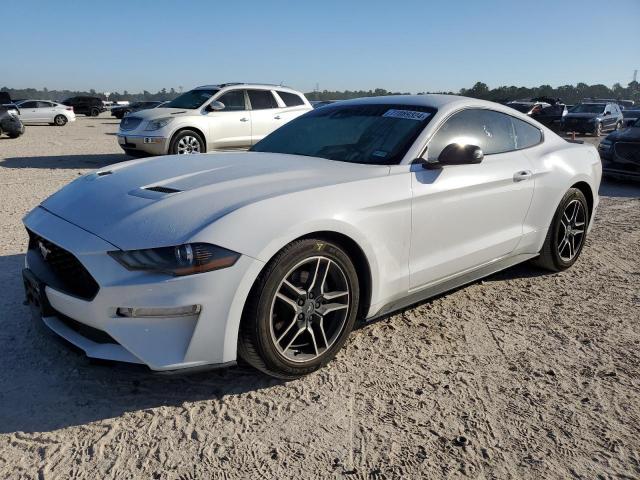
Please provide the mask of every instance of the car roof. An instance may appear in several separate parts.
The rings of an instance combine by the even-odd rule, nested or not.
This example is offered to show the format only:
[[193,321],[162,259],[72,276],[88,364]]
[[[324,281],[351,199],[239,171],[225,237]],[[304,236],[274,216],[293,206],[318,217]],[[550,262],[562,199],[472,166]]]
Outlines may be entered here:
[[296,90],[282,85],[270,84],[253,83],[235,82],[228,82],[230,83],[215,84],[199,86],[194,88],[194,90],[207,89],[222,89],[224,88],[241,86],[245,88],[252,88],[270,90],[276,90],[289,91],[293,93],[301,93]]
[[463,96],[443,94],[425,94],[423,95],[398,95],[367,97],[350,100],[344,100],[339,102],[340,105],[371,104],[410,105],[429,107],[440,109],[444,107],[470,106],[484,108],[489,108],[510,113],[514,110],[509,107],[493,102]]

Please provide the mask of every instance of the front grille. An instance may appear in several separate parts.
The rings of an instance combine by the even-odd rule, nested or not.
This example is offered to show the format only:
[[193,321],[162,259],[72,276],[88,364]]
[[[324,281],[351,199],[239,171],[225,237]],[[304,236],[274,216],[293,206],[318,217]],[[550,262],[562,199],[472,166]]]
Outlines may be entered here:
[[29,239],[29,250],[33,251],[40,256],[60,283],[64,292],[83,299],[89,300],[93,299],[99,290],[99,286],[92,276],[74,255],[33,232],[28,229]]
[[636,163],[640,168],[640,143],[622,142],[617,142],[615,145],[615,152],[616,156],[628,162]]
[[142,122],[142,118],[133,116],[125,116],[120,123],[120,130],[125,131],[133,130],[137,128],[140,124]]

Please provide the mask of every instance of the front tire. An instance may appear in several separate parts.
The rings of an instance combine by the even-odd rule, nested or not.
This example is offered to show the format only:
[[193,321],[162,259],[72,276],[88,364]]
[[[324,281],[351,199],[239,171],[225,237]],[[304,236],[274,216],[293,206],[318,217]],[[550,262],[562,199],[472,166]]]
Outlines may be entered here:
[[594,132],[594,136],[598,137],[602,135],[603,131],[602,128],[602,124],[599,122],[597,122],[595,128]]
[[101,111],[97,108],[92,108],[89,113],[89,116],[95,117],[99,116],[100,112]]
[[539,256],[532,261],[533,264],[545,269],[556,272],[564,270],[572,266],[578,258],[583,248],[589,223],[589,213],[588,204],[584,195],[579,189],[571,188],[566,192],[555,213]]
[[173,138],[170,145],[169,152],[171,154],[185,154],[204,153],[206,150],[204,141],[200,134],[191,130],[183,130],[176,134]]
[[353,327],[357,313],[360,293],[357,273],[351,259],[340,246],[323,240],[307,239],[292,242],[279,252],[267,265],[256,281],[250,293],[244,310],[239,333],[238,354],[243,360],[259,370],[277,378],[292,379],[311,373],[328,363],[342,347]]

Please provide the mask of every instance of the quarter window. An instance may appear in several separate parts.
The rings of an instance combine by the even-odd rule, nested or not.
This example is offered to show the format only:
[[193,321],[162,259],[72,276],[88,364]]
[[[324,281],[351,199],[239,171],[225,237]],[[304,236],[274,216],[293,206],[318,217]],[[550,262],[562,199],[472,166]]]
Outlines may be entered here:
[[225,107],[223,111],[242,111],[246,110],[244,90],[233,90],[235,91],[230,91],[222,95],[218,100],[223,103]]
[[271,91],[267,90],[248,90],[249,98],[251,105],[252,110],[256,110],[278,108],[278,105]]
[[304,105],[304,101],[299,95],[288,92],[282,91],[277,91],[278,94],[287,107],[297,106]]
[[524,149],[539,144],[542,140],[542,134],[539,129],[521,120],[514,118],[512,120],[515,132],[515,149]]

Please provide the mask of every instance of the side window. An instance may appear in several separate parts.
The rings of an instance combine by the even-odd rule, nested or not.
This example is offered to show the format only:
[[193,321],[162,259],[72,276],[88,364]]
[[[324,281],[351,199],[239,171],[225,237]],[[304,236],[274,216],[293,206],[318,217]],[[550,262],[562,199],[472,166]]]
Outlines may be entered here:
[[256,110],[278,108],[278,106],[274,96],[269,90],[248,90],[249,98],[251,105],[252,110]]
[[21,104],[20,103],[20,108],[38,108],[38,102],[25,102]]
[[40,101],[36,103],[38,103],[38,108],[51,108],[52,106],[52,104],[48,102],[44,102]]
[[456,113],[445,122],[436,133],[429,143],[427,152],[429,160],[436,160],[444,148],[451,143],[459,143],[473,145],[480,147],[486,155],[506,152],[516,149],[515,134],[510,116],[495,111],[480,109],[469,109]]
[[277,91],[277,93],[285,104],[288,107],[304,105],[304,101],[299,95],[288,92],[281,91]]
[[244,90],[234,90],[226,93],[219,97],[218,101],[222,102],[225,106],[224,111],[242,111],[246,110]]
[[515,132],[515,149],[524,149],[539,144],[542,140],[542,134],[539,129],[523,121],[513,117],[512,120]]

